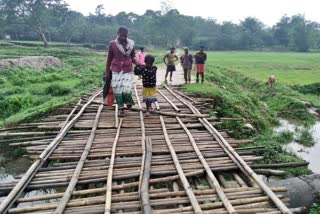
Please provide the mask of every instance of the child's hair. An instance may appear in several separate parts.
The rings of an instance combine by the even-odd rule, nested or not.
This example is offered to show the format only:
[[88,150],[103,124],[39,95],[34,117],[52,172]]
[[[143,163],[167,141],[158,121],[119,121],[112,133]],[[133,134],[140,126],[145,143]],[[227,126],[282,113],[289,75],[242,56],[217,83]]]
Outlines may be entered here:
[[149,54],[145,56],[145,63],[152,64],[154,63],[155,59],[155,57],[153,55]]

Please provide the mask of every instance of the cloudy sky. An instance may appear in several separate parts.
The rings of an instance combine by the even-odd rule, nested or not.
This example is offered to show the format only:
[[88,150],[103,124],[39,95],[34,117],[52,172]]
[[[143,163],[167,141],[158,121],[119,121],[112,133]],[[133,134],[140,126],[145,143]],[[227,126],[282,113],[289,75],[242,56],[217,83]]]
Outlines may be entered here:
[[[303,14],[307,19],[320,22],[320,14],[319,10],[320,6],[320,0],[171,0],[172,5],[182,14],[194,16],[201,16],[205,18],[215,18],[218,22],[227,21],[231,21],[236,23],[248,16],[252,16],[258,18],[267,25],[271,26],[274,24],[285,14],[289,16],[296,14]],[[88,1],[72,0],[66,0],[71,9],[78,11],[86,15],[93,13],[97,5],[103,4],[105,9],[105,13],[114,15],[121,11],[132,12],[142,15],[147,9],[159,10],[162,0],[92,0]]]

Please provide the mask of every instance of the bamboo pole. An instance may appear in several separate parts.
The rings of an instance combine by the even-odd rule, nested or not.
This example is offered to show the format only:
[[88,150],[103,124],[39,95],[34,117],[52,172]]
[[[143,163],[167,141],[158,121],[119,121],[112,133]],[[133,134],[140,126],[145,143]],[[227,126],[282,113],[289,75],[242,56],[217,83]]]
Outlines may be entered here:
[[[49,194],[47,195],[23,198],[18,199],[17,202],[27,202],[45,200],[53,199],[62,197],[64,193],[52,193],[54,194]],[[99,193],[106,192],[106,187],[102,187],[104,188],[98,188],[87,190],[83,190],[75,191],[71,194],[74,196],[80,196]],[[175,176],[170,176],[166,177],[151,179],[149,181],[150,184],[161,183],[173,181],[180,179],[178,175],[173,175]],[[137,187],[139,186],[139,182],[131,182],[133,183],[129,183],[113,186],[112,189],[117,190],[132,188]],[[204,170],[199,170],[197,171],[193,171],[189,173],[186,173],[185,176],[188,177],[195,176],[203,174]]]
[[191,203],[195,213],[198,214],[200,214],[202,211],[198,202],[193,192],[192,193],[192,189],[188,182],[180,164],[178,158],[172,145],[168,136],[168,135],[163,117],[164,116],[160,116],[160,119],[162,127],[165,140],[169,149],[176,168],[182,183],[187,194]]
[[149,182],[151,169],[152,151],[152,145],[151,140],[149,137],[146,141],[146,152],[144,166],[143,174],[142,178],[141,187],[139,187],[140,193],[139,193],[141,200],[140,198],[143,214],[152,214],[152,209],[150,204],[149,187]]
[[[142,185],[142,181],[145,165],[145,160],[146,150],[145,146],[146,136],[144,120],[143,112],[141,111],[140,110],[139,114],[141,130],[141,151],[142,149],[141,154],[142,152],[141,164],[139,180],[139,195],[141,191],[140,189]],[[136,84],[134,84],[134,88],[135,94],[137,101],[139,109],[142,109],[142,107],[138,93]],[[141,195],[140,196],[141,198]]]
[[168,96],[166,96],[158,89],[157,88],[158,93],[173,107],[176,112],[180,112],[181,111],[171,100],[166,97]]
[[110,214],[111,212],[111,203],[112,185],[112,179],[114,163],[115,162],[116,148],[118,141],[121,127],[123,120],[121,117],[119,124],[119,128],[118,126],[117,132],[113,145],[112,150],[112,154],[110,159],[110,163],[108,171],[107,182],[106,192],[105,207],[105,212],[103,213]]
[[82,108],[74,118],[69,122],[67,124],[65,127],[56,137],[50,144],[41,154],[38,158],[19,181],[9,194],[0,205],[0,213],[6,213],[7,211],[23,191],[28,184],[31,180],[37,171],[51,154],[54,150],[59,144],[67,133],[69,131],[79,118],[86,108],[94,99],[96,97],[102,92],[100,91],[94,95],[93,96]]
[[89,153],[91,146],[92,146],[95,135],[100,118],[101,113],[104,105],[100,105],[98,109],[97,113],[92,130],[88,140],[86,146],[80,159],[74,172],[67,189],[66,190],[59,204],[54,212],[54,214],[62,214],[71,196],[74,189],[77,184],[79,177]]
[[60,131],[62,131],[67,124],[68,122],[71,118],[75,111],[77,110],[79,104],[80,105],[82,101],[82,100],[81,98],[73,109],[69,114],[67,118],[63,124],[62,125]]
[[[159,115],[175,117],[177,116],[181,117],[198,118],[207,118],[211,116],[207,114],[189,114],[175,113],[169,112],[157,111],[151,110],[150,112],[155,114],[159,114]],[[146,112],[146,110],[138,108],[132,107],[131,110],[134,111],[139,111]]]
[[200,161],[205,169],[206,173],[212,184],[214,189],[216,190],[224,205],[230,214],[231,213],[236,213],[235,209],[232,206],[230,202],[226,196],[225,195],[218,181],[212,172],[210,168],[210,167],[197,146],[197,145],[192,135],[188,129],[186,127],[179,117],[176,117],[180,125],[184,130],[188,136],[191,143]]
[[117,104],[115,104],[115,127],[117,130],[119,123],[119,118],[118,114],[119,108]]
[[[285,214],[289,214],[292,213],[287,207],[270,189],[257,175],[248,165],[235,151],[229,144],[213,126],[205,119],[200,119],[199,117],[200,123],[201,121],[205,126],[213,135],[220,145],[233,156],[241,167],[240,168],[244,170],[243,172],[251,177],[264,191],[271,199],[274,203],[281,211],[281,212]],[[191,104],[185,101],[182,102],[187,105],[190,109],[192,111],[195,113],[199,114],[200,112]],[[169,87],[165,86],[168,91],[174,95],[174,93]]]

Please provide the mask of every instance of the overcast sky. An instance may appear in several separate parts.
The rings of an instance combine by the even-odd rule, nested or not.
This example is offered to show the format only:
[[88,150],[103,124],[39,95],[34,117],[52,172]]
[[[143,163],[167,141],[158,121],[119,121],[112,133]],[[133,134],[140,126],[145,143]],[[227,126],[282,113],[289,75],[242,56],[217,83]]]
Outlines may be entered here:
[[[248,16],[252,16],[257,18],[267,25],[271,26],[274,24],[285,14],[289,16],[296,14],[305,14],[306,19],[314,21],[320,22],[320,14],[319,10],[320,6],[320,0],[171,0],[174,7],[182,14],[194,16],[201,16],[205,18],[215,18],[218,22],[227,21],[231,21],[236,23]],[[71,9],[78,11],[86,15],[93,13],[97,5],[103,4],[105,9],[105,13],[115,15],[119,12],[123,11],[128,12],[133,12],[142,15],[147,9],[160,10],[160,7],[162,0],[92,0],[88,1],[72,0],[64,0],[69,4]]]

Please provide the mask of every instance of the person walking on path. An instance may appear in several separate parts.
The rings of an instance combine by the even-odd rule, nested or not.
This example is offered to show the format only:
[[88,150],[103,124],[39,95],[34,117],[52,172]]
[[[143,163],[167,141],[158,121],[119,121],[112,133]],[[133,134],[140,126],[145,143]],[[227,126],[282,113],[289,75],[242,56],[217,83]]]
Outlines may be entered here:
[[142,95],[143,93],[143,100],[146,104],[146,117],[150,117],[150,112],[151,104],[157,101],[156,93],[157,93],[156,81],[156,77],[157,67],[152,65],[153,64],[155,60],[154,56],[153,56],[149,54],[145,56],[145,66],[138,66],[137,69],[136,74],[142,76],[143,90]]
[[176,48],[172,47],[170,48],[170,52],[165,55],[163,59],[163,61],[166,65],[167,66],[166,71],[165,79],[165,83],[167,83],[167,77],[170,72],[170,82],[172,82],[172,79],[173,71],[176,71],[175,63],[178,59],[177,55],[175,53],[175,49]]
[[191,73],[193,62],[193,58],[192,54],[189,53],[189,49],[187,48],[184,49],[184,53],[180,58],[180,62],[184,72],[184,77],[186,85],[187,83],[191,83]]
[[128,29],[125,27],[119,27],[117,32],[117,36],[115,40],[110,41],[108,51],[105,73],[106,83],[112,79],[112,87],[115,99],[118,106],[120,110],[118,115],[122,117],[125,116],[124,107],[125,103],[129,110],[134,104],[132,97],[132,67],[135,62],[135,58],[134,41],[127,38],[128,34]]
[[207,59],[207,55],[204,51],[204,46],[201,46],[200,49],[200,51],[196,53],[194,57],[195,57],[195,62],[196,78],[196,83],[199,83],[199,75],[201,75],[201,83],[205,82],[204,81],[204,74],[205,66],[205,62]]

